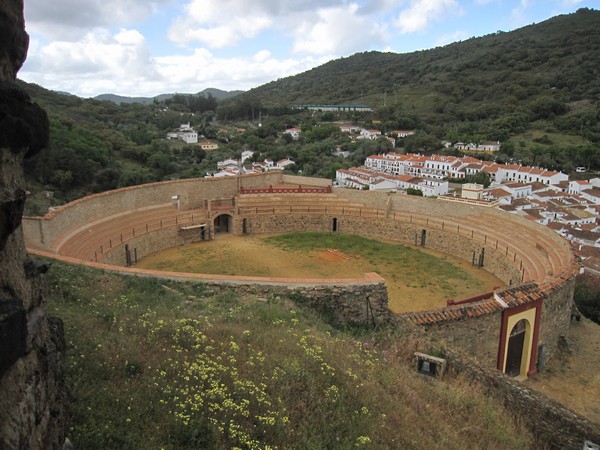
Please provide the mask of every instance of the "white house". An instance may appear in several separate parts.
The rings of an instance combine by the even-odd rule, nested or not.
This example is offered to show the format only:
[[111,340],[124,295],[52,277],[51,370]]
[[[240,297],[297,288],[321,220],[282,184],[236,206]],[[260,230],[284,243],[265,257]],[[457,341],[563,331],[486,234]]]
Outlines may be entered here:
[[484,186],[480,184],[474,183],[466,183],[462,185],[461,198],[469,199],[474,200],[480,200],[482,196]]
[[500,183],[515,182],[530,183],[537,182],[549,185],[557,185],[562,181],[567,181],[569,176],[560,172],[551,171],[541,168],[524,166],[511,164],[501,165],[498,170],[496,176],[496,181]]
[[358,126],[350,124],[343,124],[341,125],[340,126],[340,131],[346,133],[352,133],[360,131],[361,128]]
[[506,205],[511,204],[512,200],[512,193],[505,189],[501,187],[492,188],[484,191],[483,196],[485,199],[494,200],[498,200],[500,205]]
[[412,135],[416,132],[413,130],[395,130],[390,133],[397,135],[398,138],[404,138],[408,136]]
[[241,163],[243,164],[247,159],[251,158],[254,154],[254,152],[250,150],[244,150],[241,155]]
[[222,161],[218,161],[217,164],[218,169],[222,170],[229,169],[238,168],[238,161],[234,159],[230,158],[227,159]]
[[580,194],[585,190],[593,188],[593,186],[589,181],[585,180],[573,180],[569,182],[568,193],[571,194]]
[[372,140],[377,138],[381,136],[382,134],[380,130],[372,129],[362,129],[360,132],[360,136],[358,136],[362,139],[370,139]]
[[581,196],[590,202],[594,204],[600,204],[600,188],[594,187],[593,188],[585,190],[581,192]]
[[526,198],[532,194],[532,185],[518,182],[508,183],[508,184],[504,185],[504,188],[509,191],[512,195],[512,197],[516,199],[521,198]]
[[291,135],[293,139],[298,139],[301,133],[301,129],[296,127],[294,127],[286,129],[284,133]]
[[292,160],[288,158],[287,158],[277,161],[276,166],[277,167],[283,169],[288,166],[295,164],[296,163]]
[[479,143],[469,143],[467,144],[462,142],[458,142],[453,145],[457,149],[469,151],[499,151],[501,145],[499,141],[486,141]]

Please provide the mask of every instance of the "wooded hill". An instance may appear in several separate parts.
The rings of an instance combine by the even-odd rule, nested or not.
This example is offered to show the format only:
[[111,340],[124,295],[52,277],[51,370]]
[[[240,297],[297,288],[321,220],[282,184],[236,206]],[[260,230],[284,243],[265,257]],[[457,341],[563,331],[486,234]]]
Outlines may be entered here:
[[[233,115],[248,111],[249,107],[267,111],[298,104],[362,104],[375,108],[380,118],[389,120],[393,126],[404,128],[426,128],[438,137],[452,138],[461,134],[478,134],[487,139],[504,140],[527,129],[532,122],[549,121],[557,130],[582,133],[595,141],[600,140],[598,125],[600,90],[600,11],[581,9],[576,13],[560,16],[510,32],[501,32],[433,49],[405,54],[366,52],[333,61],[299,75],[277,80],[251,90],[226,103]],[[221,115],[227,111],[223,105]]]

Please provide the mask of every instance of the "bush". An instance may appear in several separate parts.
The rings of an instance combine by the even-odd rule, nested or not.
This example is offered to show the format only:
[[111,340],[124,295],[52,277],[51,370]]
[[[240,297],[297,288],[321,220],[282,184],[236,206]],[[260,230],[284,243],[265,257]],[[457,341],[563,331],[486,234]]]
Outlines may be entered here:
[[574,295],[574,300],[577,307],[584,316],[597,323],[600,324],[600,278],[585,274],[578,277],[576,283]]

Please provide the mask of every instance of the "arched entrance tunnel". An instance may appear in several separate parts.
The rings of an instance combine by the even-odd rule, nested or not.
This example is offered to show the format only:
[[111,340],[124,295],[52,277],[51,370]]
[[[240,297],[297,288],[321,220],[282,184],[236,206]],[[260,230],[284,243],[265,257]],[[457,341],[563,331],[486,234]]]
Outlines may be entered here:
[[228,214],[222,214],[214,218],[214,222],[213,222],[215,234],[222,233],[230,233],[232,229],[233,217]]
[[[523,357],[524,351],[530,345],[528,341],[526,347],[525,338],[531,334],[531,327],[528,321],[524,319],[522,319],[513,326],[509,336],[506,366],[505,372],[510,376],[517,376],[521,375],[523,363]],[[525,373],[527,369],[527,366],[525,366]]]

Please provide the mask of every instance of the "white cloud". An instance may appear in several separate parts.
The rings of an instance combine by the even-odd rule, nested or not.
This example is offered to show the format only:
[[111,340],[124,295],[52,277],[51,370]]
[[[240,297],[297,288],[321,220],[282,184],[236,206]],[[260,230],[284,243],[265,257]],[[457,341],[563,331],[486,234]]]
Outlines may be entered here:
[[252,2],[245,0],[226,0],[210,2],[203,0],[191,0],[184,7],[185,14],[175,20],[168,33],[169,39],[181,45],[198,42],[212,49],[230,47],[239,43],[243,40],[255,38],[266,30],[276,30],[286,35],[295,37],[294,50],[318,54],[322,54],[339,49],[342,54],[347,49],[356,49],[360,33],[367,45],[374,41],[382,41],[382,27],[367,17],[371,14],[367,9],[391,8],[393,4],[404,0],[372,0],[371,6],[358,9],[358,4],[342,0],[299,0],[295,1],[259,0]]
[[225,59],[216,57],[206,49],[197,49],[190,55],[182,55],[156,58],[157,68],[164,78],[178,86],[180,92],[195,92],[208,87],[214,87],[229,90],[241,89],[245,90],[276,79],[303,72],[328,61],[332,57],[325,57],[321,59],[308,58],[300,59],[278,59],[273,57],[269,51],[263,50],[247,57],[238,57]]
[[401,11],[394,24],[399,27],[401,33],[411,33],[425,30],[431,26],[432,22],[436,22],[441,20],[448,16],[462,15],[462,9],[456,0],[412,0],[409,8]]
[[224,0],[218,1],[192,0],[183,7],[185,15],[177,18],[169,30],[168,36],[171,41],[181,44],[199,42],[212,48],[222,48],[234,45],[244,38],[251,38],[273,25],[273,20],[278,14],[277,7],[278,3],[265,1],[249,2],[245,0]]
[[512,17],[515,24],[520,25],[527,23],[526,13],[528,8],[529,8],[530,0],[520,0],[519,5],[512,10]]
[[189,16],[184,18],[177,19],[168,32],[168,36],[171,41],[181,44],[192,42],[200,42],[212,48],[222,48],[232,46],[236,44],[243,38],[251,38],[255,36],[263,30],[267,29],[272,23],[268,17],[259,15],[252,16],[232,17],[225,24],[218,21],[207,23],[203,27]]
[[442,35],[438,37],[435,42],[435,46],[442,46],[469,38],[469,33],[462,31],[455,31],[457,32]]
[[319,9],[314,16],[308,16],[293,31],[294,39],[293,52],[304,52],[314,54],[333,54],[342,55],[354,52],[377,45],[381,45],[385,40],[385,26],[377,23],[364,16],[357,15],[359,8],[356,2],[345,6]]
[[204,48],[195,49],[191,53],[153,58],[149,56],[148,44],[138,31],[123,29],[114,34],[97,31],[86,35],[78,42],[57,41],[47,44],[32,39],[31,47],[34,51],[19,74],[21,79],[39,84],[49,89],[69,92],[84,97],[92,97],[102,93],[113,93],[130,96],[152,96],[168,92],[197,92],[209,87],[231,90],[239,89],[246,90],[273,80],[302,72],[324,63],[333,57],[327,56],[317,59],[311,57],[294,59],[277,59],[267,50],[261,50],[251,55],[232,58],[220,58]]
[[93,29],[120,26],[143,21],[161,4],[170,0],[87,0],[83,2],[79,0],[26,0],[25,5],[25,18],[28,29],[48,39],[77,40]]
[[[85,95],[92,93],[95,95],[101,91],[100,86],[105,86],[113,91],[119,89],[121,84],[131,86],[147,80],[164,81],[156,71],[144,38],[138,31],[122,29],[113,35],[100,31],[88,33],[79,42],[55,41],[45,45],[33,41],[33,49],[19,76],[38,83],[48,88],[64,90]],[[64,87],[56,88],[57,83]]]

